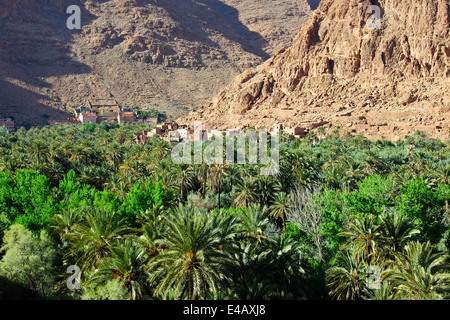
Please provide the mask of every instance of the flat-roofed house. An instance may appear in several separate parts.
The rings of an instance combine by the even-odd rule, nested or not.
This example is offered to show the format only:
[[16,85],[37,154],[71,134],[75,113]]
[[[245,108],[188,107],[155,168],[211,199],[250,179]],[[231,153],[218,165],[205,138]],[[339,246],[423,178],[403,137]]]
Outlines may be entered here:
[[132,112],[118,112],[117,116],[117,120],[119,124],[123,122],[130,122],[130,123],[134,122],[134,113]]
[[169,141],[172,142],[182,142],[180,141],[186,142],[190,141],[190,135],[187,129],[177,129],[177,130],[171,131],[169,134]]
[[85,123],[97,123],[98,117],[96,113],[90,112],[84,112],[80,114],[80,122]]
[[10,131],[10,132],[15,130],[15,128],[14,121],[10,118],[0,118],[0,127],[5,127],[6,130]]

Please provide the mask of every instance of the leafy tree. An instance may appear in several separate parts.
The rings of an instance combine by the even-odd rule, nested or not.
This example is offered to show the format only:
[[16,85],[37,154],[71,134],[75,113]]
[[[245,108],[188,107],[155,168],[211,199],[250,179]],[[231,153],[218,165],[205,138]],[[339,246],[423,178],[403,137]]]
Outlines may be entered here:
[[27,228],[37,233],[48,227],[49,220],[55,210],[55,205],[50,188],[49,179],[35,171],[29,170],[18,170],[13,183],[11,177],[7,175],[0,178],[0,188],[5,192],[0,200],[2,204],[3,225],[7,227],[13,223],[18,223],[23,225]]
[[379,175],[374,175],[368,177],[358,184],[358,189],[345,196],[345,204],[348,211],[354,214],[372,214],[378,216],[387,209],[394,206],[396,203],[396,196],[398,188],[396,181],[393,177],[387,177],[385,178]]
[[419,178],[415,178],[404,185],[402,189],[398,207],[398,212],[412,218],[417,223],[417,227],[421,232],[422,237],[425,241],[429,241],[433,244],[438,243],[447,228],[444,223],[445,215],[445,204],[444,199],[440,197],[439,190],[435,190],[428,186],[427,182]]
[[3,245],[0,250],[5,253],[0,261],[0,274],[8,279],[35,291],[41,296],[45,297],[53,293],[55,282],[55,270],[58,260],[58,251],[53,241],[44,230],[37,236],[20,224],[14,224],[8,228],[5,232],[3,240]]
[[144,185],[137,183],[131,188],[123,202],[119,211],[126,221],[129,226],[136,226],[135,222],[138,214],[146,211],[146,210],[155,206],[169,206],[172,198],[172,193],[164,189],[161,182],[154,184],[150,181],[149,181]]

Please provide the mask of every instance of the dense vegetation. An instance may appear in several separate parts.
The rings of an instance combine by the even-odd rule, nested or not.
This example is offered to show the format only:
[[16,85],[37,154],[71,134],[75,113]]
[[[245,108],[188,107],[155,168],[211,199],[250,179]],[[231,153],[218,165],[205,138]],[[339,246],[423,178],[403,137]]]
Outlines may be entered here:
[[[102,123],[82,125],[21,129],[14,133],[0,132],[0,298],[130,299],[449,299],[450,144],[432,140],[419,132],[398,143],[383,141],[371,142],[362,136],[351,137],[336,131],[326,136],[321,129],[302,140],[291,140],[281,137],[279,173],[275,177],[259,175],[259,165],[191,164],[174,164],[171,160],[171,145],[155,137],[146,145],[135,144],[132,133],[142,130],[144,126]],[[66,282],[70,275],[66,271],[71,264],[81,268],[81,289],[69,290]]]

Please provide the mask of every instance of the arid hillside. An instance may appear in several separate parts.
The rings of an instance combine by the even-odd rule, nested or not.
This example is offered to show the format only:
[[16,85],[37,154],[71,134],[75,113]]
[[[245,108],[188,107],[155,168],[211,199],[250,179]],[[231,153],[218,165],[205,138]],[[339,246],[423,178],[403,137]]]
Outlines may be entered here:
[[[385,138],[391,140],[402,138],[416,130],[426,131],[433,137],[447,140],[449,136],[450,117],[450,3],[446,0],[425,0],[421,1],[399,0],[322,0],[318,8],[300,29],[291,46],[280,50],[262,65],[245,71],[226,87],[208,104],[203,105],[197,112],[179,119],[180,123],[190,124],[195,120],[202,120],[205,127],[221,129],[252,126],[269,128],[281,124],[287,127],[302,127],[309,130],[322,126],[328,131],[340,127],[353,134],[363,133],[371,139]],[[373,11],[368,12],[368,7],[376,2],[380,9],[379,27],[373,29],[367,20],[374,18]]]
[[[44,124],[51,120],[64,118],[71,107],[85,104],[87,99],[113,97],[122,105],[136,105],[161,109],[175,116],[185,113],[208,101],[236,76],[248,68],[257,66],[269,58],[280,46],[289,46],[301,25],[312,13],[307,0],[133,0],[59,0],[0,0],[0,116],[14,116],[18,123]],[[81,30],[69,30],[66,26],[67,15],[66,10],[69,5],[78,5],[81,9]]]

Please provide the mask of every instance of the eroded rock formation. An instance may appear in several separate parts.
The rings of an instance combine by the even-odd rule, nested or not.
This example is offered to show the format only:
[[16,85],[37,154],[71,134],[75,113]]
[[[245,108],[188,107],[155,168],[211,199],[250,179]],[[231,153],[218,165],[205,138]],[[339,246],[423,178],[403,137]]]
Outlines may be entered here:
[[370,29],[367,23],[373,12],[368,12],[368,7],[374,3],[368,0],[322,0],[318,8],[301,28],[290,47],[280,50],[262,65],[245,71],[226,87],[208,104],[201,106],[197,112],[181,118],[178,122],[190,124],[194,120],[202,120],[207,127],[220,129],[251,126],[260,127],[271,127],[280,123],[287,127],[302,126],[310,129],[324,123],[327,130],[333,130],[338,126],[355,134],[363,133],[371,139],[385,138],[392,140],[403,138],[417,129],[425,131],[434,137],[447,140],[449,136],[450,116],[450,3],[446,0],[426,0],[420,1],[398,0],[380,0],[376,2],[381,10],[380,29]]

